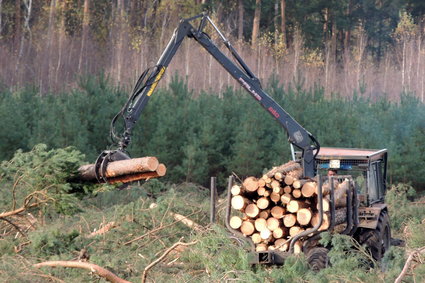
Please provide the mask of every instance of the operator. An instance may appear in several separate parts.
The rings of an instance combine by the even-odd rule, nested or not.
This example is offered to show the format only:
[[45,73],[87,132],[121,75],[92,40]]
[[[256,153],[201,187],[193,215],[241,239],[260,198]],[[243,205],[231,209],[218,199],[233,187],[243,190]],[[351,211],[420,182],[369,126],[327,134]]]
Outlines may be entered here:
[[333,169],[329,169],[327,173],[327,176],[336,176],[338,172],[336,171],[338,170]]

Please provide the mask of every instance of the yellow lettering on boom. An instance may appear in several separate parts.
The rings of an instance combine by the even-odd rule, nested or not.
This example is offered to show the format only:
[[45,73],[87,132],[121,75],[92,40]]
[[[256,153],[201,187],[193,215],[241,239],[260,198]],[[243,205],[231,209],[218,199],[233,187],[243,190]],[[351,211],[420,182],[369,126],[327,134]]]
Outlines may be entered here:
[[158,75],[156,77],[154,82],[153,82],[151,87],[147,94],[147,96],[151,96],[151,95],[155,89],[160,80],[164,73],[166,68],[164,67],[162,67],[158,73]]

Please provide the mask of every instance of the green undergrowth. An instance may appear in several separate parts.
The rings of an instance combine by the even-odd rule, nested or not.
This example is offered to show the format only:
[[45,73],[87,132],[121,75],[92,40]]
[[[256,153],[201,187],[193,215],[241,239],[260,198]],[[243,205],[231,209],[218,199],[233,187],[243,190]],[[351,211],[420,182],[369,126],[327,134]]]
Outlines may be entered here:
[[[86,250],[90,262],[106,268],[122,278],[134,282],[140,282],[144,269],[177,242],[194,243],[186,247],[181,246],[168,254],[165,259],[150,269],[147,274],[148,282],[225,282],[229,281],[254,282],[393,282],[402,269],[408,252],[413,249],[425,246],[423,220],[425,216],[424,206],[416,203],[414,189],[408,185],[401,184],[391,187],[387,195],[393,235],[404,239],[407,247],[391,247],[379,267],[370,268],[370,254],[348,236],[324,234],[322,241],[333,246],[329,254],[331,266],[317,273],[309,271],[304,255],[288,257],[283,266],[251,266],[248,261],[247,253],[249,246],[246,242],[229,234],[224,225],[225,208],[222,201],[218,206],[217,224],[210,224],[210,205],[208,189],[192,183],[173,184],[156,179],[125,187],[88,186],[70,181],[66,173],[74,172],[76,166],[81,164],[83,157],[75,149],[49,150],[45,147],[39,146],[27,153],[18,152],[12,160],[3,164],[1,175],[1,211],[8,211],[12,209],[9,201],[14,200],[18,206],[26,195],[49,188],[56,188],[45,192],[52,198],[41,206],[28,209],[25,216],[0,219],[2,231],[0,242],[0,282],[46,282],[60,280],[67,282],[106,282],[86,270],[60,267],[35,269],[32,264],[53,260],[77,260],[82,250]],[[200,225],[203,229],[193,229],[174,219],[173,213],[183,215]],[[418,266],[413,274],[406,277],[407,282],[419,282],[425,278],[424,266]],[[57,202],[68,202],[73,209],[69,210],[58,209]],[[112,227],[103,234],[92,235],[96,232],[107,226]],[[21,175],[25,177],[26,182],[17,181]],[[29,213],[35,220],[29,225]],[[44,183],[37,179],[45,175]],[[9,222],[17,224],[12,228]]]

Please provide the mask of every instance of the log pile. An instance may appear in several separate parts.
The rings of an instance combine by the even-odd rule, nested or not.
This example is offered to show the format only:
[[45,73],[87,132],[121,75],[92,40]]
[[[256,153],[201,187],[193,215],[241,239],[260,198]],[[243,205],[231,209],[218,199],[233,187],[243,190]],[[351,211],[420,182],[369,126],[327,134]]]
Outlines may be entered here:
[[[144,157],[140,158],[137,158],[115,161],[108,163],[106,169],[105,176],[107,177],[108,183],[112,184],[119,183],[127,183],[140,180],[145,180],[164,176],[166,172],[166,166],[158,161],[157,157]],[[97,182],[95,171],[95,164],[88,164],[80,167],[79,170],[79,179],[91,182]]]
[[[240,212],[230,218],[230,226],[252,240],[256,247],[256,251],[264,251],[271,250],[288,251],[290,239],[302,232],[319,224],[318,201],[317,202],[318,186],[315,180],[302,178],[302,169],[298,163],[292,161],[274,168],[260,178],[252,177],[246,178],[241,185],[236,184],[231,189],[231,207]],[[346,223],[346,192],[349,187],[348,180],[341,183],[335,182],[335,204],[336,208],[335,219],[335,225]],[[330,185],[326,183],[322,185],[323,201],[323,220],[318,231],[326,231],[331,225],[330,204]],[[294,246],[294,253],[301,253],[303,241],[298,240]]]

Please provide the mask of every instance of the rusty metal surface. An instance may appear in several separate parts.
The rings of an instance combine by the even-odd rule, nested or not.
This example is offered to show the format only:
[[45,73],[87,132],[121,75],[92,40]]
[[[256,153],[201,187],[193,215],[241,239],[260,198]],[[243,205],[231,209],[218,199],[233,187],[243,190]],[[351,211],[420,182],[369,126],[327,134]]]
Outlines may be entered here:
[[316,158],[321,159],[319,158],[333,159],[331,158],[337,159],[342,158],[346,159],[349,158],[356,159],[360,159],[364,158],[366,159],[371,158],[371,157],[376,155],[380,156],[386,152],[386,150],[364,149],[337,148],[325,147],[321,147],[319,153],[316,157]]
[[371,207],[361,207],[358,209],[359,213],[359,223],[358,227],[366,228],[371,229],[376,229],[381,211],[386,207],[386,204],[376,204]]

